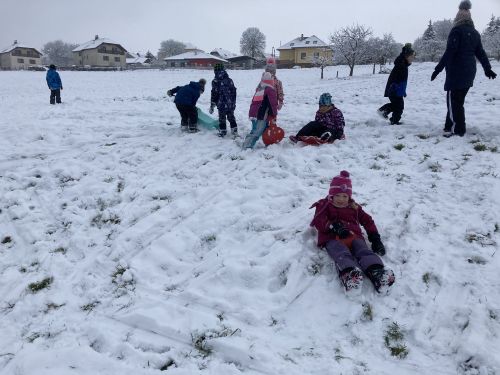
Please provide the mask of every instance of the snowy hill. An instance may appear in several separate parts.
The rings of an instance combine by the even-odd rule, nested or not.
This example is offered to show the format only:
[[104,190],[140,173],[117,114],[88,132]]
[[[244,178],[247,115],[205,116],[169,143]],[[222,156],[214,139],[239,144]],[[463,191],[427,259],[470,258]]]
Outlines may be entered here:
[[[466,101],[467,137],[445,139],[440,136],[445,116],[444,73],[431,83],[432,64],[414,64],[411,69],[402,126],[389,126],[374,113],[385,102],[382,96],[387,75],[370,75],[371,67],[356,68],[354,78],[334,79],[337,69],[344,78],[348,69],[329,67],[322,82],[316,69],[278,70],[287,97],[279,121],[289,136],[314,117],[320,93],[327,91],[345,115],[347,140],[323,147],[302,147],[288,143],[242,152],[232,140],[217,138],[212,131],[181,135],[177,111],[165,91],[201,77],[212,80],[212,71],[61,72],[63,105],[51,106],[43,72],[0,72],[0,370],[1,375],[132,374],[456,374],[498,374],[500,363],[500,283],[499,277],[500,207],[499,158],[500,79],[488,81],[480,70]],[[374,217],[388,251],[383,261],[396,272],[397,281],[390,296],[378,296],[366,282],[361,298],[347,299],[326,254],[315,246],[316,235],[309,225],[313,213],[308,206],[326,195],[330,180],[343,168],[351,173],[355,198]],[[229,71],[238,89],[237,119],[242,133],[248,132],[247,110],[261,71]],[[209,89],[200,97],[200,107],[209,108]]]

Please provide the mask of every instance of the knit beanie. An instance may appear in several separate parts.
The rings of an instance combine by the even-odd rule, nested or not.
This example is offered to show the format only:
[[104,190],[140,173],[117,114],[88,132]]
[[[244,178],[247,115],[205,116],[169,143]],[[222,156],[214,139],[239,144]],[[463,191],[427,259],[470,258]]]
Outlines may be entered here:
[[346,193],[351,199],[352,195],[352,185],[351,181],[349,177],[350,176],[348,171],[342,170],[339,175],[334,177],[331,182],[329,192],[329,196],[333,196],[340,193]]
[[402,54],[406,57],[410,56],[415,54],[415,52],[413,48],[411,43],[407,43],[403,46],[402,50]]
[[214,66],[214,72],[220,71],[224,71],[225,69],[224,65],[221,63],[216,63]]
[[319,99],[319,105],[322,106],[328,106],[332,105],[332,98],[330,94],[328,93],[322,93]]
[[264,72],[262,75],[261,82],[269,85],[273,85],[274,82],[272,77],[271,73],[267,72]]
[[471,1],[469,0],[462,0],[459,6],[459,10],[455,18],[454,23],[458,24],[463,22],[472,21],[471,13],[470,10],[472,6]]
[[266,72],[270,72],[271,74],[275,74],[276,72],[276,61],[274,57],[270,57],[266,59],[266,63],[265,70]]
[[203,78],[202,77],[199,81],[199,85],[200,84],[203,86],[207,85],[206,84],[206,80]]

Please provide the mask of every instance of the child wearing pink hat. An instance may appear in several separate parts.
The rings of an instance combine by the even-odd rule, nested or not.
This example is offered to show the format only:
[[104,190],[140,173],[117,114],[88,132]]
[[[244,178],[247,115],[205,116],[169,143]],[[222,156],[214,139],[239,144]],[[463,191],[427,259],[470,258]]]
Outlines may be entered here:
[[[310,225],[316,228],[318,232],[318,246],[324,248],[334,261],[341,281],[346,291],[360,291],[363,279],[363,273],[369,278],[377,292],[385,294],[396,279],[392,270],[385,268],[380,256],[385,254],[385,248],[381,240],[376,226],[371,216],[364,211],[352,198],[352,186],[349,173],[345,171],[341,171],[339,176],[333,178],[330,186],[329,195],[313,204],[311,208],[315,207],[315,215]],[[371,250],[367,245],[362,233],[361,226],[366,230],[371,246]]]

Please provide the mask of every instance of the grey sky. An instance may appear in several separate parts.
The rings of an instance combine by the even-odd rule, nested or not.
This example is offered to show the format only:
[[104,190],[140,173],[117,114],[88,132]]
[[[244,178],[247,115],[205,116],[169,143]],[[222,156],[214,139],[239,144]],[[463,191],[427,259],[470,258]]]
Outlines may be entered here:
[[[0,49],[8,46],[16,39],[21,43],[40,48],[48,41],[61,39],[67,42],[82,43],[91,39],[95,34],[115,40],[132,52],[149,50],[156,54],[161,41],[171,38],[191,43],[202,49],[209,51],[218,47],[239,53],[239,39],[246,27],[257,26],[267,37],[267,51],[302,34],[309,35],[314,34],[326,41],[331,33],[342,26],[358,23],[372,27],[376,36],[391,31],[398,42],[412,41],[423,32],[429,19],[454,18],[458,8],[459,0],[261,0],[63,0],[0,0]],[[500,0],[472,0],[472,14],[478,30],[482,32],[492,13],[500,17]]]

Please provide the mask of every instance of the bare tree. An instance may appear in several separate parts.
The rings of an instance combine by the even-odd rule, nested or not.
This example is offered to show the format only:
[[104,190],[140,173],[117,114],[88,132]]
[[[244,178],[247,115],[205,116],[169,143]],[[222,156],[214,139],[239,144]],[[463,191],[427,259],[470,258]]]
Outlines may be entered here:
[[158,60],[162,60],[167,57],[174,56],[183,53],[185,49],[185,44],[179,41],[173,40],[174,39],[169,39],[161,42],[160,48],[158,52]]
[[350,69],[349,77],[353,75],[354,67],[366,60],[370,52],[368,47],[367,39],[372,33],[371,29],[361,25],[354,25],[340,29],[330,36],[330,39],[333,46],[334,54],[336,61],[347,64]]
[[76,44],[66,43],[61,40],[56,40],[47,43],[43,46],[42,51],[47,58],[49,63],[54,64],[58,66],[67,66],[71,65],[73,57],[72,56],[72,50],[79,46]]
[[385,34],[382,38],[376,37],[369,38],[367,42],[369,51],[367,55],[368,60],[365,62],[373,64],[373,74],[375,74],[375,70],[376,64],[379,64],[379,71],[381,71],[383,66],[390,60],[394,59],[400,53],[401,49],[401,44],[397,43],[394,39],[391,33]]
[[313,57],[312,62],[313,65],[319,67],[321,72],[321,79],[325,78],[324,77],[324,68],[333,64],[334,61],[333,56],[332,49],[329,47],[324,47]]
[[494,58],[498,61],[500,61],[500,18],[496,18],[492,15],[491,19],[483,33],[482,37],[484,46],[487,52],[490,56]]
[[264,57],[264,52],[266,44],[266,37],[258,28],[254,27],[250,27],[245,30],[242,34],[240,41],[240,52],[244,55],[249,56],[253,58],[260,59]]

